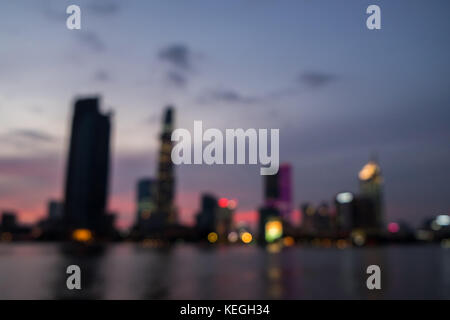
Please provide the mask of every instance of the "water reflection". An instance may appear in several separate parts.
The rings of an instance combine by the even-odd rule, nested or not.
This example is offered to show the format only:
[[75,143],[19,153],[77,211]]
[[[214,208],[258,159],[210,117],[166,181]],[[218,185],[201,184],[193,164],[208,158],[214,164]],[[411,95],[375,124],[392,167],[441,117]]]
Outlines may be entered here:
[[[60,244],[57,249],[61,258],[56,267],[53,273],[57,275],[54,279],[52,286],[54,294],[53,299],[103,299],[103,293],[104,279],[101,270],[107,267],[102,264],[107,248],[103,246],[92,248],[76,247],[66,244]],[[71,265],[76,265],[80,267],[81,271],[81,290],[68,290],[66,282],[70,274],[66,273],[67,267]]]
[[[14,244],[0,245],[0,299],[318,299],[385,299],[450,298],[450,251],[437,246],[409,246],[350,249],[333,249],[292,247],[280,252],[268,252],[261,248],[251,246],[221,247],[212,248],[187,245],[178,245],[169,249],[145,248],[133,243],[112,245],[102,248],[95,253],[66,250],[64,246],[53,244]],[[366,267],[372,264],[380,265],[382,273],[382,291],[369,291],[366,286]],[[66,286],[67,277],[66,270],[73,263],[82,268],[82,290],[68,290]]]

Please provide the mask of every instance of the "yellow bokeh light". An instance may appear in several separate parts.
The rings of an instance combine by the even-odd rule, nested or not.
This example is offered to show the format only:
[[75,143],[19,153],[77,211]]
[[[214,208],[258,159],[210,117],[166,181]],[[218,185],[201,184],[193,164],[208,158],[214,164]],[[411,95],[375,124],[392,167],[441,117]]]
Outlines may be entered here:
[[293,237],[288,236],[284,238],[283,241],[284,246],[289,247],[294,245],[295,243],[295,241]]
[[359,173],[359,178],[362,180],[368,180],[374,177],[379,170],[378,165],[374,162],[371,161],[365,165]]
[[207,238],[210,243],[214,243],[218,240],[218,236],[217,233],[213,232],[212,232],[208,234]]
[[251,234],[248,232],[244,232],[243,234],[242,232],[241,238],[242,242],[246,243],[247,244],[251,242],[253,238]]
[[268,243],[273,242],[281,237],[283,233],[283,226],[281,222],[282,221],[277,220],[267,221],[265,228],[265,238]]
[[72,239],[79,242],[87,242],[92,240],[93,238],[92,232],[90,230],[86,229],[77,229],[73,231],[72,235]]

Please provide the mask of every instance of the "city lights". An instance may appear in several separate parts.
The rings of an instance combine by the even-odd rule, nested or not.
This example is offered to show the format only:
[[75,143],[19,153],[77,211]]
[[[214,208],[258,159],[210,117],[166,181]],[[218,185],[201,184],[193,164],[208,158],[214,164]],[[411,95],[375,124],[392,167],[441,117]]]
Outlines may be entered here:
[[353,199],[353,194],[349,192],[343,192],[345,193],[340,193],[336,196],[336,200],[340,203],[342,204],[346,203],[350,203]]
[[228,206],[228,202],[229,202],[227,198],[220,198],[218,201],[218,206],[222,208],[226,208]]
[[217,233],[213,232],[212,232],[208,234],[207,238],[210,243],[214,243],[217,242],[218,238],[218,237]]
[[371,161],[365,165],[359,173],[359,178],[362,180],[368,180],[372,178],[372,177],[376,175],[377,171],[379,171],[378,165],[372,161]]
[[248,244],[252,242],[253,236],[248,232],[244,232],[243,234],[242,232],[241,238],[242,242],[246,244]]
[[228,201],[228,209],[232,210],[236,209],[237,205],[237,201],[233,199],[232,199]]
[[228,240],[230,243],[234,243],[238,241],[237,240],[239,239],[238,233],[237,235],[237,232],[233,232],[235,231],[231,232],[230,232],[228,236]]
[[282,237],[283,229],[283,227],[281,221],[277,219],[272,219],[274,220],[270,220],[266,223],[265,230],[265,238],[268,243],[274,242],[275,241]]
[[388,231],[391,233],[397,233],[400,229],[399,224],[394,222],[392,222],[388,224]]
[[90,230],[86,229],[77,229],[73,231],[72,235],[72,239],[78,242],[88,242],[92,240],[93,238],[92,232]]
[[439,215],[436,219],[436,223],[440,226],[449,226],[450,224],[450,216],[446,215]]

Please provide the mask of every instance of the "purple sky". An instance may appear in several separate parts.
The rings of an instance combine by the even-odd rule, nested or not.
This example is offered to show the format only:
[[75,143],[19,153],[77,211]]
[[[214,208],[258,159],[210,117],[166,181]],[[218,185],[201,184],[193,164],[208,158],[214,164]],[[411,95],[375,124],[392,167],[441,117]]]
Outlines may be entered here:
[[[177,126],[192,129],[194,120],[202,120],[205,127],[226,128],[280,128],[280,160],[294,165],[295,202],[331,200],[335,193],[342,191],[358,191],[357,173],[373,153],[377,154],[385,179],[387,214],[389,220],[403,219],[417,225],[426,216],[449,212],[450,154],[449,150],[450,126],[450,81],[448,1],[299,1],[252,1],[248,0],[214,1],[98,1],[11,1],[0,4],[0,209],[17,209],[22,221],[32,221],[45,215],[47,199],[62,197],[69,123],[73,101],[79,95],[102,94],[104,110],[114,109],[114,163],[110,208],[119,212],[121,226],[130,224],[134,218],[134,190],[138,177],[154,175],[161,114],[166,103],[175,104]],[[221,196],[238,198],[240,211],[250,212],[262,203],[262,183],[258,166],[186,166],[177,168],[178,204],[182,212],[182,221],[189,222],[198,206],[199,192],[212,191]],[[382,31],[368,31],[365,26],[365,8],[374,2],[382,8]],[[67,30],[65,9],[70,4],[78,4],[82,11],[82,30]]]

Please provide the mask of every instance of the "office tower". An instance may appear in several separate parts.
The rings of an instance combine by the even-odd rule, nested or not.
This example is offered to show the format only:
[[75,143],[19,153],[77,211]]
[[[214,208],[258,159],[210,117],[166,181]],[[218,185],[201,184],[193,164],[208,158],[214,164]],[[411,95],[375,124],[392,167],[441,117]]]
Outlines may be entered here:
[[162,217],[163,224],[168,225],[176,223],[176,214],[174,204],[175,191],[174,190],[175,186],[174,171],[171,155],[173,145],[171,139],[171,135],[174,128],[174,109],[170,106],[166,108],[163,119],[163,128],[160,137],[161,144],[158,165],[158,181],[156,203],[157,208],[156,211]]
[[66,227],[70,232],[76,229],[89,229],[95,233],[99,233],[102,228],[107,201],[110,154],[110,126],[111,114],[100,114],[98,98],[78,99],[75,103],[72,125],[66,176],[64,211],[64,216]]
[[149,178],[144,178],[139,180],[137,184],[136,201],[136,225],[140,231],[144,231],[150,220],[155,212],[156,208],[156,183],[155,179]]
[[[375,216],[373,220],[373,225],[369,227],[374,230],[376,229],[381,230],[384,222],[383,211],[383,179],[381,174],[381,170],[378,164],[375,160],[370,160],[361,170],[359,173],[360,191],[361,197],[369,199],[373,202],[373,208]],[[363,205],[366,207],[368,205]]]
[[265,206],[270,207],[275,207],[279,211],[281,216],[284,221],[291,222],[292,206],[292,168],[290,164],[282,164],[279,169],[278,174],[265,176]]
[[199,237],[203,237],[211,232],[215,231],[217,208],[218,210],[218,203],[217,198],[212,195],[208,194],[203,194],[201,200],[201,209],[196,218],[197,222],[196,224],[196,228],[199,233]]
[[48,219],[54,221],[62,219],[63,215],[63,209],[64,211],[63,203],[59,201],[51,200],[48,203]]

